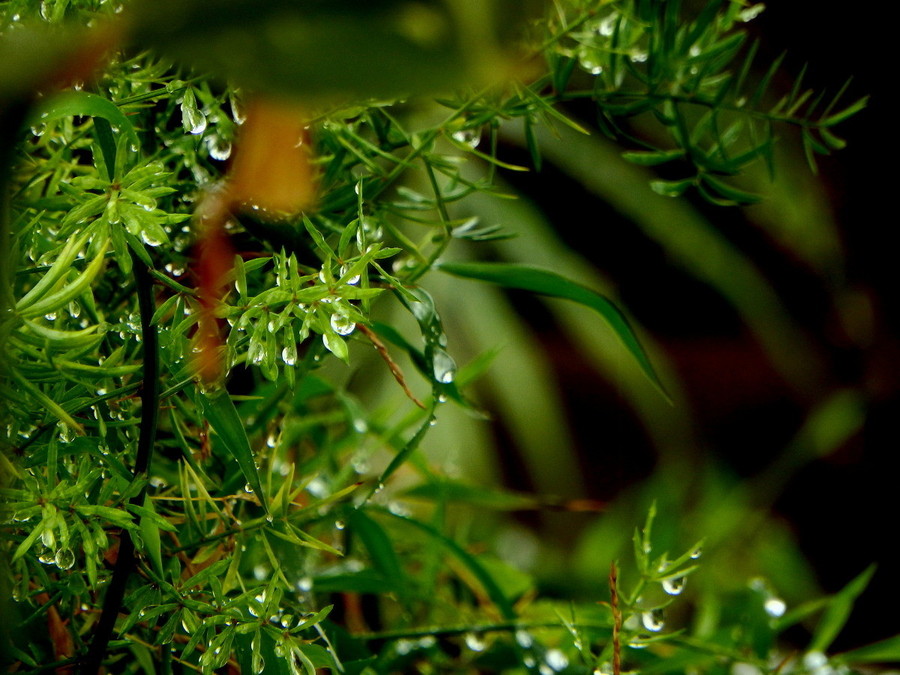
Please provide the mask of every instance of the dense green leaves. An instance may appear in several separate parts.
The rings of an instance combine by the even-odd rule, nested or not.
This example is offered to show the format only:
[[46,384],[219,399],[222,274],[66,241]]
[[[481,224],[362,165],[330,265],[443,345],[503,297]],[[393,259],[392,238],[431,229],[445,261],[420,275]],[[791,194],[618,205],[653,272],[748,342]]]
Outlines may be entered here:
[[[484,420],[504,415],[495,379],[476,392],[470,386],[504,358],[502,344],[529,342],[508,307],[466,278],[574,302],[600,315],[580,339],[596,344],[596,329],[608,328],[650,382],[662,392],[660,378],[625,315],[609,298],[543,265],[453,262],[481,247],[488,257],[530,236],[500,191],[502,172],[567,166],[544,143],[547,133],[572,131],[589,144],[589,125],[571,119],[570,100],[591,101],[601,130],[620,142],[614,157],[661,170],[629,184],[635,201],[683,206],[676,198],[693,189],[713,204],[745,204],[758,199],[739,175],[755,160],[771,161],[777,125],[798,126],[811,153],[836,151],[845,143],[831,129],[865,105],[812,96],[798,79],[788,95],[773,103],[781,60],[759,72],[740,25],[761,7],[714,0],[693,13],[673,0],[531,2],[199,0],[116,3],[99,0],[7,0],[0,5],[0,102],[12,123],[0,131],[12,163],[1,172],[8,201],[0,211],[4,268],[2,456],[0,478],[3,578],[13,597],[1,628],[10,668],[23,673],[64,666],[82,657],[102,624],[114,635],[98,656],[107,672],[235,669],[254,673],[377,672],[608,672],[617,658],[627,670],[721,672],[745,663],[766,670],[784,626],[766,607],[785,603],[762,581],[706,606],[690,637],[662,616],[705,573],[696,546],[670,560],[657,534],[676,540],[674,507],[636,535],[633,566],[621,546],[634,522],[581,495],[499,489]],[[296,137],[279,139],[287,149],[304,144],[313,170],[302,187],[318,198],[304,214],[275,214],[227,199],[229,171],[242,147],[247,108],[261,93],[297,100]],[[546,466],[575,467],[560,427],[544,423],[552,394],[540,377],[514,379],[529,427]],[[585,569],[572,574],[550,527],[536,534],[508,515],[524,509],[536,520],[580,518],[607,529],[600,555],[583,539]],[[833,598],[798,607],[790,621],[818,622],[811,647],[829,650],[870,572]],[[897,653],[889,640],[829,662],[868,662]],[[841,434],[809,440],[823,453],[859,423],[855,407]],[[699,276],[711,248],[685,244]],[[747,279],[728,257],[714,280]],[[521,158],[508,157],[509,129],[521,127]],[[204,359],[222,368],[214,385],[197,376]],[[767,287],[750,283],[740,298],[759,306]],[[608,579],[609,552],[614,547],[622,577]],[[523,362],[539,371],[542,357],[523,348]],[[533,236],[530,253],[546,254],[553,247]],[[474,432],[456,417],[460,409],[482,425]],[[467,306],[489,309],[467,324]],[[479,199],[499,207],[470,212]]]

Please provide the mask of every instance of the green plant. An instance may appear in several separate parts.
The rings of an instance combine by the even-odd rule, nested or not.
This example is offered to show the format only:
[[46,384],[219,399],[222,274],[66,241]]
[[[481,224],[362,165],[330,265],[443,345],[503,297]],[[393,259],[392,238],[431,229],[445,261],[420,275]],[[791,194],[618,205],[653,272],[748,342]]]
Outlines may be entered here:
[[[667,397],[661,379],[621,309],[568,272],[506,259],[519,229],[476,216],[508,197],[501,174],[527,169],[504,160],[502,144],[518,137],[538,170],[548,147],[545,131],[587,133],[563,106],[582,99],[594,106],[599,128],[627,148],[623,157],[638,166],[673,165],[674,174],[645,188],[670,198],[692,191],[718,205],[746,204],[759,198],[741,182],[743,172],[760,160],[772,170],[778,125],[799,129],[809,159],[844,145],[832,129],[865,105],[806,92],[801,81],[775,102],[767,92],[779,63],[757,74],[741,25],[762,8],[730,0],[714,0],[692,15],[670,0],[565,1],[548,8],[518,8],[507,25],[508,3],[363,3],[317,4],[214,2],[132,3],[119,24],[116,3],[87,0],[2,3],[0,88],[4,125],[3,299],[3,520],[8,608],[7,658],[19,673],[77,666],[85,672],[212,670],[228,667],[257,672],[613,671],[778,670],[781,631],[821,611],[808,653],[795,669],[820,675],[854,664],[897,659],[897,641],[825,658],[869,572],[832,598],[805,604],[786,614],[764,581],[730,596],[701,598],[695,630],[664,632],[661,616],[697,569],[698,547],[670,561],[651,540],[654,510],[635,540],[635,563],[576,601],[544,598],[535,580],[489,546],[507,511],[577,504],[490,487],[425,454],[425,439],[451,408],[485,417],[465,387],[486,374],[497,352],[485,349],[462,362],[429,284],[458,277],[575,301],[599,330],[608,330],[659,402]],[[257,151],[298,171],[241,179],[236,166]],[[275,151],[246,130],[285,116],[290,136]],[[111,48],[97,74],[84,38]],[[763,336],[778,332],[773,311],[755,324]],[[81,80],[54,91],[66,62]],[[268,97],[288,94],[301,102],[286,113]],[[284,180],[291,209],[277,214]],[[734,497],[734,513],[746,516],[753,509]]]

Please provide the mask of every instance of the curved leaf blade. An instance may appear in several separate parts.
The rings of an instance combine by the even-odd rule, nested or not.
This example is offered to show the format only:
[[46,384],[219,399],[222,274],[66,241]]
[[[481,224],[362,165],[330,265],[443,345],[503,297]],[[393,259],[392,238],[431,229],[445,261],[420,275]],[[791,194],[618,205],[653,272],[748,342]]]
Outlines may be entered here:
[[224,391],[209,395],[198,392],[198,401],[201,413],[219,437],[226,448],[237,462],[247,482],[258,497],[267,514],[269,509],[244,425],[230,396]]
[[645,351],[623,313],[605,296],[549,270],[531,266],[508,263],[444,263],[438,266],[440,270],[459,277],[494,283],[504,287],[529,291],[541,295],[571,300],[592,309],[602,317],[633,356],[644,373],[665,397],[669,398]]

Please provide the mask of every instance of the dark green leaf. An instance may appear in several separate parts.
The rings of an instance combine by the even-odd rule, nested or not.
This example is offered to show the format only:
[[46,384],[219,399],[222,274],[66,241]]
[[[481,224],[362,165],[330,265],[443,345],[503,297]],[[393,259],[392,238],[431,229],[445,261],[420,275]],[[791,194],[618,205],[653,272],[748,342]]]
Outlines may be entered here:
[[202,414],[219,437],[228,451],[237,462],[247,482],[259,499],[268,514],[268,506],[256,466],[254,456],[242,421],[229,395],[224,390],[210,395],[198,391],[198,402]]
[[439,266],[440,270],[461,277],[494,283],[504,287],[524,290],[543,295],[571,300],[596,311],[607,323],[638,363],[645,374],[660,391],[668,397],[650,361],[623,313],[608,299],[601,294],[565,278],[551,271],[531,266],[503,263],[444,263]]

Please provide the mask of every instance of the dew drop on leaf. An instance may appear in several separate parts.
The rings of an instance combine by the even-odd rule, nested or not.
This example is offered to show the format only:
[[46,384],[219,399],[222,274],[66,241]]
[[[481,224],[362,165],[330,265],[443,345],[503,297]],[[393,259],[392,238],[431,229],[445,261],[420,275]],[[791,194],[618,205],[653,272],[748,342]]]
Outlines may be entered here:
[[642,613],[641,617],[641,621],[645,629],[654,632],[658,632],[662,630],[665,624],[665,617],[662,609],[652,609]]
[[684,589],[686,581],[685,577],[676,577],[674,578],[664,579],[662,582],[662,587],[665,592],[670,595],[678,595],[682,593]]

